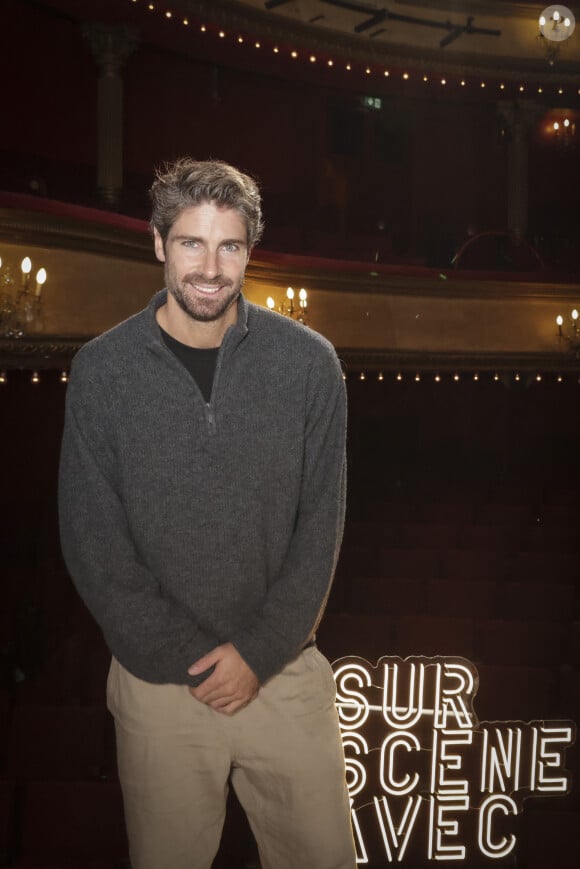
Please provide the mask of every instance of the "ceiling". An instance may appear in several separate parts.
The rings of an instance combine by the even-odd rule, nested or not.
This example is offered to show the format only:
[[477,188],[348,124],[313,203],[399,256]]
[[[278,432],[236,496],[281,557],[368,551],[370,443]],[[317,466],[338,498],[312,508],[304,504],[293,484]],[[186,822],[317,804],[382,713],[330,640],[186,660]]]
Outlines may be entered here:
[[[503,75],[520,71],[545,76],[547,63],[547,40],[539,36],[538,19],[545,3],[516,3],[505,0],[346,0],[213,0],[191,0],[185,4],[195,11],[231,20],[232,16],[242,25],[244,21],[274,37],[307,41],[314,47],[339,50],[344,54],[358,57],[365,51],[370,58],[413,59],[443,68],[458,65],[487,72],[493,68]],[[570,38],[560,45],[551,71],[564,78],[580,75],[580,26]]]
[[[312,80],[316,71],[317,81],[347,86],[343,76],[350,67],[363,77],[369,72],[385,85],[388,74],[391,82],[409,72],[409,79],[420,81],[448,75],[458,84],[463,77],[471,77],[472,84],[479,88],[481,80],[512,83],[516,95],[525,83],[525,93],[559,94],[562,88],[568,101],[580,102],[580,9],[572,7],[579,23],[571,37],[560,44],[550,60],[547,49],[555,45],[539,35],[538,18],[545,4],[512,2],[505,0],[314,0],[100,0],[90,3],[85,0],[10,0],[14,3],[46,7],[76,20],[95,20],[110,24],[129,26],[144,40],[221,63]],[[261,50],[250,53],[248,49],[261,44]],[[244,53],[237,44],[243,41]],[[315,57],[317,64],[308,63]]]

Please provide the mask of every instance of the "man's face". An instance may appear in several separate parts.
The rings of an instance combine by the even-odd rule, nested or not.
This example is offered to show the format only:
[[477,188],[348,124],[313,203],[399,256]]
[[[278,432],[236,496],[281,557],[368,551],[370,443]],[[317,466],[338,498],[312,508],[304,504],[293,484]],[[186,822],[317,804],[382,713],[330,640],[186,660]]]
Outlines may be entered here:
[[154,230],[156,257],[165,264],[165,277],[167,288],[184,312],[195,321],[212,322],[227,318],[229,309],[236,301],[242,289],[248,256],[246,227],[243,217],[234,209],[219,207],[214,203],[206,202],[183,210],[172,226],[164,245],[158,231]]

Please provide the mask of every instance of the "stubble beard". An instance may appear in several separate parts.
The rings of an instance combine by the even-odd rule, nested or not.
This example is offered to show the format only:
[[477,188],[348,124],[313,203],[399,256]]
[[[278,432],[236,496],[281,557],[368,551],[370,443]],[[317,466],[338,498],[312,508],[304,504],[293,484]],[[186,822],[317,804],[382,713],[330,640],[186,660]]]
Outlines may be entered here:
[[[198,273],[188,274],[180,282],[176,275],[166,269],[166,284],[168,290],[182,310],[193,320],[200,322],[213,322],[220,319],[239,298],[244,282],[244,277],[235,283],[221,275],[209,280]],[[220,292],[218,297],[202,297],[195,295],[193,290],[187,291],[192,284],[197,284],[205,287],[218,286],[228,290],[227,292]]]

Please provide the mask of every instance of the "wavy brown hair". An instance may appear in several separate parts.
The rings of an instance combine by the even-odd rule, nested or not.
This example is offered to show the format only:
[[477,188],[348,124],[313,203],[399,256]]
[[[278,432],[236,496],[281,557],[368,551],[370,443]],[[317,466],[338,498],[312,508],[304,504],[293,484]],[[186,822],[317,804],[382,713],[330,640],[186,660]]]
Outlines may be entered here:
[[190,158],[182,158],[157,170],[155,181],[149,190],[153,205],[151,226],[157,229],[164,244],[173,224],[183,210],[209,201],[223,207],[235,209],[243,216],[246,225],[248,250],[252,249],[262,235],[263,224],[260,193],[256,181],[236,168],[222,161],[196,161]]

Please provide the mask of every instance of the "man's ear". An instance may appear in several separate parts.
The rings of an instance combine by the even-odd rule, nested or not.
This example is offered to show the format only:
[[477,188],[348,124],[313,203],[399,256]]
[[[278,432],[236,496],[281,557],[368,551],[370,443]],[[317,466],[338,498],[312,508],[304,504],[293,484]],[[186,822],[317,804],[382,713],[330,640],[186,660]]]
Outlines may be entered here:
[[153,228],[154,240],[154,246],[155,254],[157,258],[160,262],[165,262],[166,260],[164,245],[163,241],[156,227]]

